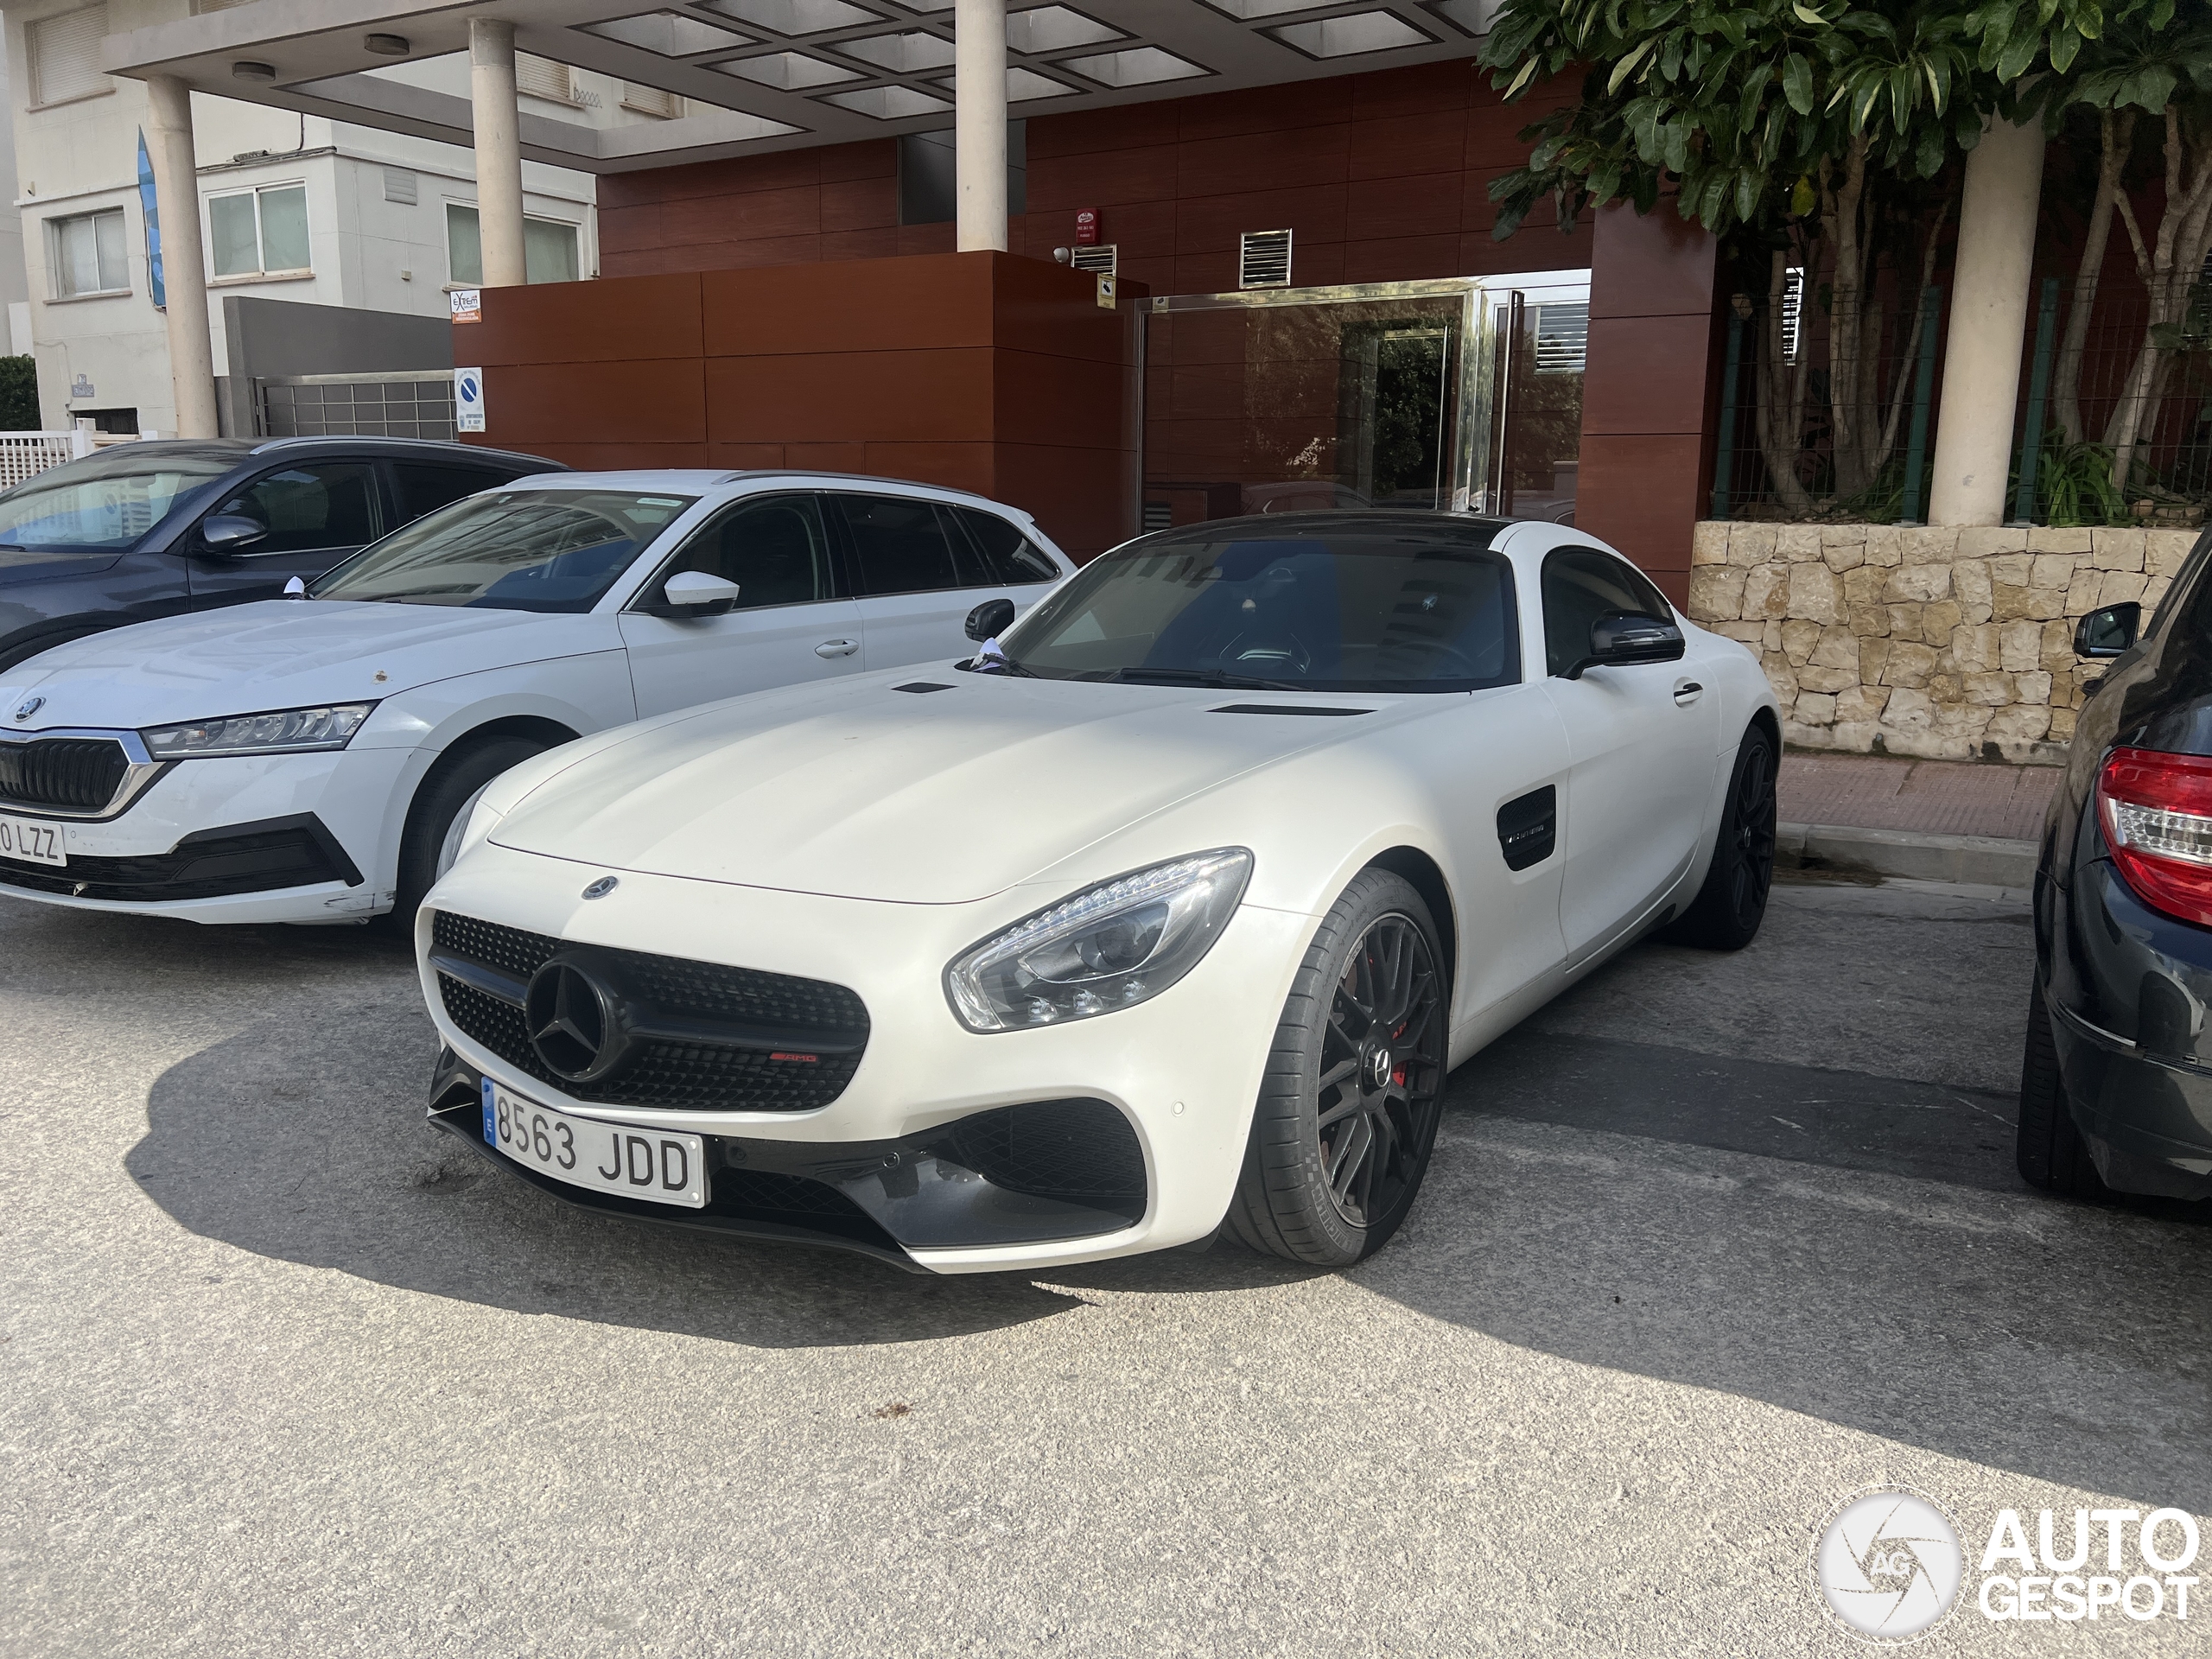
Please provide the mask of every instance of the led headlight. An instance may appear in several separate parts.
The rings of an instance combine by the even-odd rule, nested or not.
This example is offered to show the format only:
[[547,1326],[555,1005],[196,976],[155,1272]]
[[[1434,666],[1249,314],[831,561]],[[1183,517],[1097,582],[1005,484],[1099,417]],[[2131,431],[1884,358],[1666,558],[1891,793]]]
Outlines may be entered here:
[[229,716],[149,729],[140,733],[149,755],[156,760],[251,755],[343,749],[376,705],[368,702]]
[[1217,939],[1242,897],[1253,862],[1248,849],[1224,848],[1137,871],[1070,897],[969,949],[946,969],[944,983],[955,1013],[970,1030],[985,1033],[1033,1027],[1103,1014],[1141,1002],[1171,987],[1195,967]]

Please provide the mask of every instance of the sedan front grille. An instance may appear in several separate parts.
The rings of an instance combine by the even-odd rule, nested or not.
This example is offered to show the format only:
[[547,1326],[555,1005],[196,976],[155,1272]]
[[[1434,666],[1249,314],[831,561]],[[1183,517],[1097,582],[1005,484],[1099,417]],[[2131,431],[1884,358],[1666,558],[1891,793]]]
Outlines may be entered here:
[[127,777],[130,760],[119,741],[105,738],[48,738],[23,742],[0,742],[0,802],[76,812],[99,812],[111,804]]
[[825,1106],[842,1093],[860,1065],[870,1029],[865,1005],[849,988],[826,982],[644,953],[593,947],[594,957],[617,969],[627,991],[659,1020],[679,1022],[684,1034],[648,1035],[632,1065],[597,1083],[577,1083],[554,1071],[537,1052],[520,1001],[530,980],[565,944],[558,939],[440,910],[433,922],[433,960],[446,1013],[460,1030],[513,1068],[581,1101],[678,1110],[801,1112]]

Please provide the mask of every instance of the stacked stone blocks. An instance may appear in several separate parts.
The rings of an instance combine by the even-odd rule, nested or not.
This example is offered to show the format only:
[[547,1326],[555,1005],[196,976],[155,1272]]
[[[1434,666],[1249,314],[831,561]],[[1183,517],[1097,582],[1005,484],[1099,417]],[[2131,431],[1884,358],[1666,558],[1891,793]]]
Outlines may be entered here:
[[2134,600],[2152,609],[2198,537],[2197,531],[1704,523],[1695,528],[1688,609],[1690,618],[1757,652],[1781,702],[1786,741],[1802,747],[1947,759],[2062,760],[2078,710],[2104,666],[2076,658],[2072,640],[2080,617],[2103,606]]

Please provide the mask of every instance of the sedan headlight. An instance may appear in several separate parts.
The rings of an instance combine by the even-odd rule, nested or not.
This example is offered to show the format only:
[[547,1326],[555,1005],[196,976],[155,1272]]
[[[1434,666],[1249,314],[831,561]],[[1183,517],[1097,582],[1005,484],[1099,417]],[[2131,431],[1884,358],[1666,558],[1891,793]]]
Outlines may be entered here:
[[1195,967],[1217,939],[1241,899],[1252,867],[1252,854],[1242,849],[1224,848],[1132,873],[1068,898],[969,949],[944,972],[948,997],[961,1022],[979,1033],[1028,1028],[1103,1014],[1141,1002],[1170,988]]
[[143,730],[141,734],[149,756],[157,760],[342,750],[377,704],[369,702],[314,707],[225,717]]

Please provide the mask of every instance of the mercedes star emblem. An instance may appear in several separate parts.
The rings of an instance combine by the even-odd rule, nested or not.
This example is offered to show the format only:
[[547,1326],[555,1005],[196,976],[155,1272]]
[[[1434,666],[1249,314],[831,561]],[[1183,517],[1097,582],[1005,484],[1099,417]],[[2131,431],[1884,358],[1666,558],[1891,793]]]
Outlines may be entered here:
[[14,718],[19,722],[28,720],[44,706],[45,699],[41,696],[33,696],[19,706],[15,712]]
[[619,878],[610,875],[598,878],[588,884],[582,892],[582,899],[588,900],[601,899],[614,890],[619,884]]
[[594,1083],[612,1076],[629,1058],[631,1040],[620,1016],[620,1001],[612,988],[595,974],[569,957],[556,957],[539,969],[529,984],[524,1010],[529,1038],[537,1056],[557,1077],[572,1083]]

